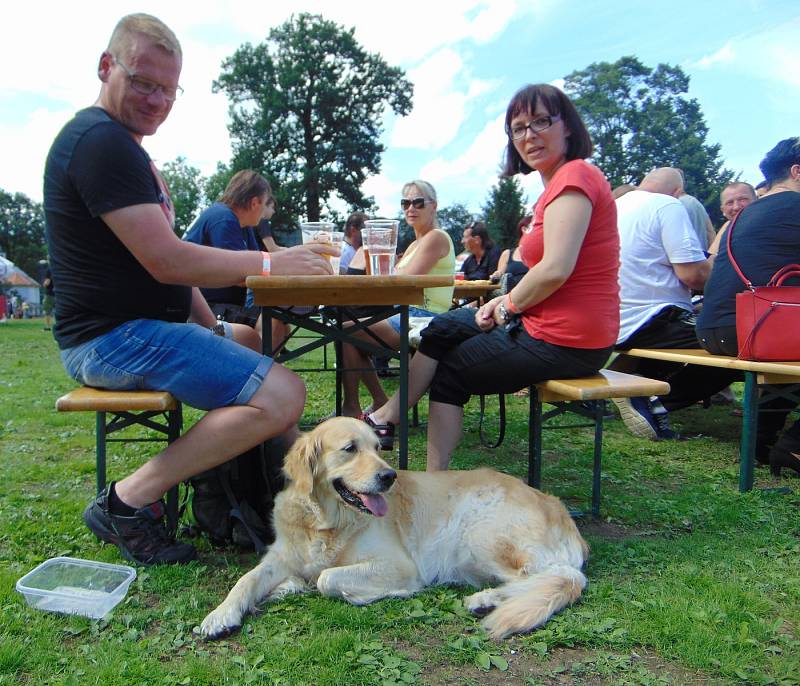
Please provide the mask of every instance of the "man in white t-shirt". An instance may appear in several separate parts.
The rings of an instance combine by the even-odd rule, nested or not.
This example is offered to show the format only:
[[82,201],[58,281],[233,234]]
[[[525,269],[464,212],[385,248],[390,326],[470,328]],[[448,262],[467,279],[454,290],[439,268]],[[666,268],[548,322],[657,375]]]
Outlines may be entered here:
[[[647,174],[637,189],[617,199],[618,225],[620,236],[620,331],[616,349],[645,348],[699,348],[695,333],[695,324],[691,299],[692,290],[702,290],[711,270],[711,262],[705,255],[685,208],[677,199],[683,188],[682,178],[677,170],[665,166]],[[668,381],[671,386],[670,394],[661,398],[635,398],[614,400],[625,424],[635,435],[652,439],[677,438],[676,434],[668,428],[667,411],[690,405],[713,394],[730,383],[730,371],[704,367],[688,369],[682,365],[622,357],[612,364],[612,368]]]

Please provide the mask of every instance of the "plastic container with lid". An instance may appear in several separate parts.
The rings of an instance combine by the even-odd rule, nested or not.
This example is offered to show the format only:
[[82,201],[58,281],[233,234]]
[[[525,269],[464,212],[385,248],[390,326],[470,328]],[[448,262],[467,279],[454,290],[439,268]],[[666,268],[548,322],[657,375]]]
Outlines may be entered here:
[[110,612],[125,596],[130,585],[136,577],[136,571],[132,567],[66,557],[57,557],[45,561],[17,581],[16,590],[23,594],[28,604],[37,609],[100,619]]

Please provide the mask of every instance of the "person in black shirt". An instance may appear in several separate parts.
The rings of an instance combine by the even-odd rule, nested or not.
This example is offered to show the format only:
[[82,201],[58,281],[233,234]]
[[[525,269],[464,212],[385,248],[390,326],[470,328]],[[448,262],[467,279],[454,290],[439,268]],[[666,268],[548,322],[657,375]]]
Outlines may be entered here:
[[494,244],[483,222],[473,221],[464,230],[462,240],[465,249],[471,253],[462,265],[462,269],[466,280],[488,280],[492,274],[496,272],[501,251]]
[[[175,541],[165,527],[162,494],[178,483],[222,463],[269,438],[292,430],[303,410],[306,389],[300,377],[263,356],[209,330],[213,317],[196,287],[223,287],[239,283],[252,274],[330,274],[325,245],[302,246],[277,252],[271,259],[258,251],[226,251],[179,240],[172,228],[174,214],[168,190],[141,144],[144,136],[153,135],[169,114],[180,91],[181,47],[173,32],[156,17],[136,13],[120,20],[99,60],[100,93],[95,105],[77,113],[55,138],[45,165],[44,196],[47,241],[56,293],[55,335],[66,370],[82,384],[118,390],[164,390],[191,406],[211,410],[193,428],[129,476],[109,486],[84,510],[84,522],[99,539],[116,544],[125,557],[140,564],[183,563],[197,556],[193,546]],[[204,319],[205,326],[186,323],[191,314]]]
[[[731,250],[742,271],[754,285],[766,285],[774,273],[786,265],[796,263],[800,254],[800,138],[795,137],[781,141],[762,160],[760,168],[770,189],[762,198],[744,207],[736,217],[731,236]],[[736,326],[736,294],[745,290],[746,286],[735,271],[730,261],[727,240],[722,240],[711,274],[705,288],[703,307],[697,319],[697,333],[701,346],[713,354],[735,356],[739,353]],[[756,458],[764,463],[767,453],[772,472],[779,475],[782,466],[789,467],[800,474],[800,420],[787,428],[773,446],[769,448],[784,425],[789,412],[798,403],[779,398],[760,406],[773,411],[759,412]],[[797,279],[789,279],[785,285],[800,285]]]

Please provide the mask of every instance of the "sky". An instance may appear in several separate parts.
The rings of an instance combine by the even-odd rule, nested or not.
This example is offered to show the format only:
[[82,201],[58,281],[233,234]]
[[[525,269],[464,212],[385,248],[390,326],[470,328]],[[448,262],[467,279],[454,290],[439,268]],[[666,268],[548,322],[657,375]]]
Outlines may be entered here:
[[[504,110],[514,92],[528,83],[559,83],[568,73],[594,63],[634,55],[651,68],[662,62],[679,66],[691,77],[689,96],[698,99],[709,128],[708,143],[719,143],[725,166],[754,184],[761,179],[757,163],[780,139],[800,135],[800,8],[799,0],[704,0],[640,3],[611,0],[441,0],[437,2],[401,2],[294,0],[284,3],[244,0],[238,2],[163,0],[64,3],[29,0],[8,6],[0,34],[0,151],[0,188],[10,193],[21,192],[40,202],[44,160],[53,138],[74,112],[93,103],[98,95],[97,62],[119,17],[134,11],[157,15],[174,30],[183,46],[184,58],[181,83],[185,91],[156,135],[145,139],[144,146],[158,165],[181,156],[207,176],[230,157],[226,96],[210,92],[223,60],[245,42],[257,44],[293,13],[314,12],[355,31],[356,39],[370,52],[380,53],[390,65],[402,68],[414,85],[414,108],[408,117],[384,116],[382,172],[366,181],[363,191],[375,198],[382,216],[396,216],[402,184],[414,178],[426,179],[437,188],[440,208],[459,202],[478,214],[495,183],[506,139],[503,129]],[[537,173],[520,178],[531,203],[542,189]]]

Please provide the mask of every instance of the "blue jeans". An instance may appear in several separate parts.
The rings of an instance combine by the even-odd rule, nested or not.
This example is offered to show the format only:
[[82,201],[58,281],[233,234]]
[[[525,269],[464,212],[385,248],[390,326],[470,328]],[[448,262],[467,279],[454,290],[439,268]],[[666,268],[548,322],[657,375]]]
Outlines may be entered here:
[[159,390],[169,392],[186,405],[206,410],[232,405],[245,405],[264,381],[272,365],[273,360],[223,337],[212,334],[210,330],[195,324],[172,323],[156,320],[141,319],[127,322],[104,334],[60,353],[67,374],[83,385],[114,390]]

